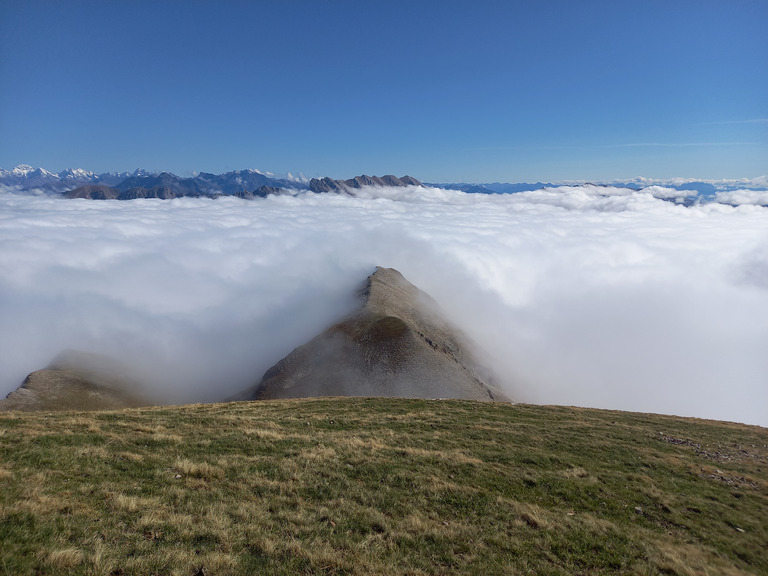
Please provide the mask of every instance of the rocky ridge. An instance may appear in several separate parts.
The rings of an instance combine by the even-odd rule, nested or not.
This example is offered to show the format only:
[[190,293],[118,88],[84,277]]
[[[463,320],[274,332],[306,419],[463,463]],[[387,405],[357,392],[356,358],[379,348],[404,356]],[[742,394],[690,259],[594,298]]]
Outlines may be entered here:
[[267,371],[261,381],[242,397],[249,399],[267,399],[324,396],[359,396],[468,399],[487,401],[502,398],[482,377],[463,336],[445,320],[433,299],[407,281],[396,269],[377,267],[376,271],[365,280],[359,294],[361,305],[358,310],[304,345],[297,348]]
[[336,180],[328,177],[309,181],[291,176],[280,178],[251,169],[233,171],[220,174],[201,172],[191,177],[183,178],[169,172],[151,173],[144,170],[130,172],[97,174],[93,172],[79,169],[68,169],[58,173],[26,165],[20,165],[10,170],[0,169],[0,186],[23,192],[59,194],[67,198],[128,200],[144,198],[169,199],[183,197],[209,197],[232,196],[249,199],[275,194],[295,193],[301,191],[349,193],[367,186],[388,187],[421,186],[419,181],[409,176],[398,177],[387,175],[380,177],[363,175],[347,180]]
[[337,180],[326,177],[321,179],[311,179],[309,183],[309,190],[316,193],[341,192],[349,193],[367,186],[384,187],[395,187],[422,186],[421,182],[407,175],[399,178],[392,175],[387,175],[380,177],[363,175],[347,180]]

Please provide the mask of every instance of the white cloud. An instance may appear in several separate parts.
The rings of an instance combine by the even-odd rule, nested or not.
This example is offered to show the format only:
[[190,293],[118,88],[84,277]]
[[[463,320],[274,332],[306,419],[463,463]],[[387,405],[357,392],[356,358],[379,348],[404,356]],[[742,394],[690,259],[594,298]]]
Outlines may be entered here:
[[309,183],[310,179],[308,178],[301,172],[297,175],[292,174],[291,172],[287,172],[286,177],[288,181],[304,184]]
[[768,347],[768,208],[711,204],[686,208],[628,189],[582,186],[508,195],[472,195],[437,189],[363,189],[356,196],[303,194],[245,201],[232,198],[117,201],[66,200],[0,193],[0,270],[0,374],[0,392],[7,393],[66,347],[106,353],[129,362],[175,400],[212,400],[255,383],[270,365],[350,309],[355,288],[376,265],[394,267],[440,302],[447,314],[471,336],[515,400],[661,412],[768,424],[768,363],[764,352]]
[[715,193],[715,201],[721,203],[733,205],[757,205],[768,206],[768,190],[754,190],[743,189],[734,191],[720,192]]

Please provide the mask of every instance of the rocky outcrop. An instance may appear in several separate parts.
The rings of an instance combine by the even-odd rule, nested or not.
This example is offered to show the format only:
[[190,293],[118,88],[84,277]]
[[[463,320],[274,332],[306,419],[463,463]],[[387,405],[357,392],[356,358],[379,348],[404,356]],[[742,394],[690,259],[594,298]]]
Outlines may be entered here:
[[109,199],[117,199],[120,194],[119,190],[103,184],[94,184],[92,185],[85,185],[69,191],[64,194],[66,198],[73,199],[77,198],[102,200]]
[[409,176],[404,176],[400,178],[391,175],[387,175],[380,177],[363,175],[347,180],[335,180],[327,177],[320,179],[314,179],[310,180],[309,187],[310,191],[317,193],[338,192],[350,192],[367,186],[390,187],[422,186],[419,181]]
[[358,310],[301,347],[297,348],[267,371],[259,384],[243,394],[242,399],[269,399],[323,396],[360,396],[467,399],[488,401],[501,397],[479,375],[478,368],[459,331],[443,319],[434,300],[411,284],[396,270],[379,267],[365,282],[360,291],[361,306]]
[[253,193],[253,197],[261,197],[263,198],[269,195],[279,195],[285,192],[285,189],[279,188],[274,186],[264,185],[256,189]]
[[58,356],[47,368],[33,372],[27,376],[22,385],[0,402],[0,411],[32,411],[43,410],[48,411],[71,410],[110,410],[151,405],[153,402],[141,397],[138,391],[138,385],[128,377],[124,368],[114,361],[98,355],[72,351],[67,351]]
[[[171,188],[166,186],[161,186],[149,188],[138,187],[122,190],[104,185],[85,185],[72,190],[65,193],[65,197],[70,199],[79,198],[102,200],[110,199],[119,200],[129,200],[145,198],[170,199],[181,196]],[[200,196],[200,194],[190,194],[185,195],[192,196]]]
[[128,189],[119,193],[117,200],[128,200],[154,198],[166,200],[176,198],[182,196],[187,196],[198,197],[202,194],[192,192],[187,194],[178,194],[173,188],[166,186],[156,186],[158,187],[146,188],[140,187]]

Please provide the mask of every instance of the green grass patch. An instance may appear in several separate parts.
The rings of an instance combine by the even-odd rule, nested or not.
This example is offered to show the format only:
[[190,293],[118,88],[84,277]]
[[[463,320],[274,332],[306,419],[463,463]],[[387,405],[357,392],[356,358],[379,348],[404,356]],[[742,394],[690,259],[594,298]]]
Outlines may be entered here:
[[0,421],[0,574],[142,575],[253,574],[767,574],[768,565],[768,430],[759,427],[634,413],[555,407],[450,401],[344,398],[147,408],[97,413],[3,413]]

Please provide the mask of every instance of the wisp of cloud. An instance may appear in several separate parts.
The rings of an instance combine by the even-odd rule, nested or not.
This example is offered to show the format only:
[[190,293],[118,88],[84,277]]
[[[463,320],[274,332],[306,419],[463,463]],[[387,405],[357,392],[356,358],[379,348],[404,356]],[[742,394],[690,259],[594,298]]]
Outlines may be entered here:
[[768,208],[711,204],[686,207],[666,200],[663,188],[651,193],[579,185],[510,195],[474,195],[432,188],[368,189],[356,195],[304,193],[247,201],[233,198],[117,201],[70,200],[0,192],[0,394],[16,389],[28,372],[45,367],[61,350],[76,349],[104,354],[133,365],[138,379],[150,383],[158,398],[174,402],[218,400],[254,384],[272,364],[348,312],[355,305],[354,292],[376,265],[393,267],[437,300],[447,316],[469,336],[501,387],[516,401],[645,411],[768,424]]

